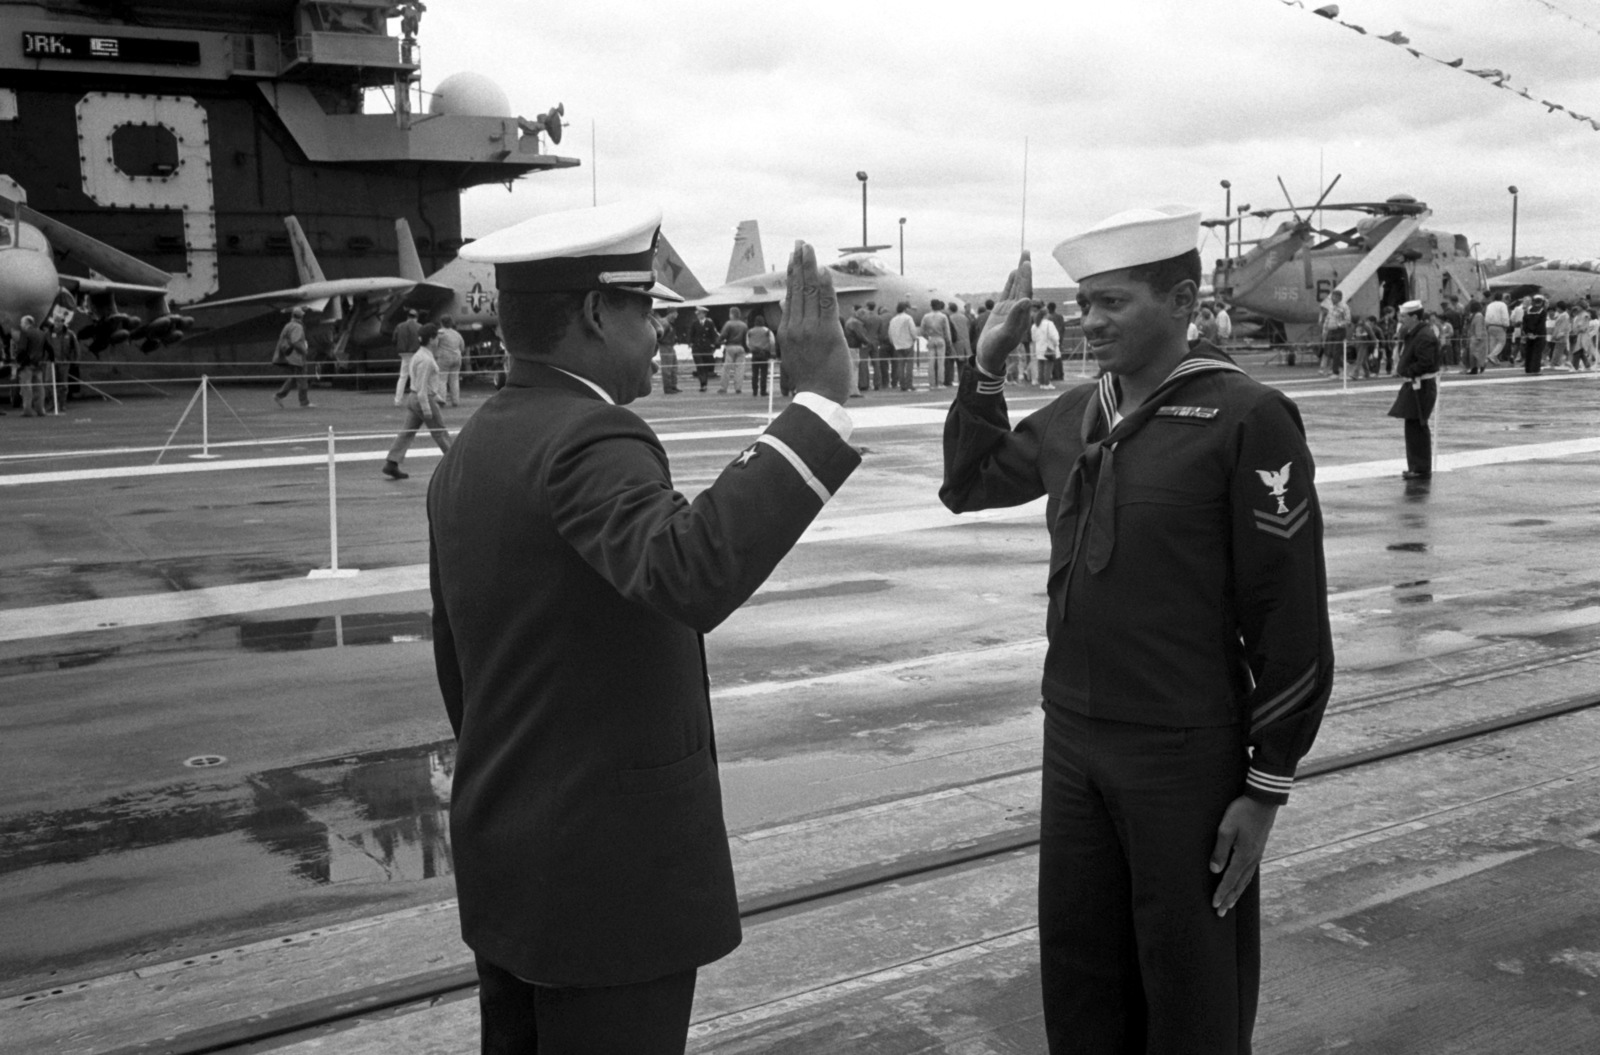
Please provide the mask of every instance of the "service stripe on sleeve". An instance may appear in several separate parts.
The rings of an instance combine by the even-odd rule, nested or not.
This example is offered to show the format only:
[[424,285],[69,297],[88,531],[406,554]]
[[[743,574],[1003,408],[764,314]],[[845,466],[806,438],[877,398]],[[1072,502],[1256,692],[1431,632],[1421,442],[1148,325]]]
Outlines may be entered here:
[[1316,691],[1317,662],[1313,662],[1308,669],[1287,688],[1271,699],[1260,704],[1255,708],[1251,728],[1252,736],[1268,724],[1303,702]]
[[756,441],[769,445],[786,459],[800,475],[802,479],[818,496],[825,505],[831,498],[831,494],[798,454],[784,442],[768,433],[762,433]]
[[1247,771],[1247,785],[1267,793],[1275,795],[1288,795],[1293,787],[1293,777],[1280,776],[1264,773],[1252,767]]

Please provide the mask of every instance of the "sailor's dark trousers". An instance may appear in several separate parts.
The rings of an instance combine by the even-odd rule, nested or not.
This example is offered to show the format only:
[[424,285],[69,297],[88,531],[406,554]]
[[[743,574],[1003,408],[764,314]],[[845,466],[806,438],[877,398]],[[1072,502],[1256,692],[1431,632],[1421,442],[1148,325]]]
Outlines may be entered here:
[[1242,792],[1248,762],[1240,727],[1168,728],[1090,718],[1047,701],[1043,776],[1039,900],[1043,1002],[1050,1053],[1070,1055],[1248,1055],[1258,996],[1260,959],[1258,882],[1252,882],[1231,912],[1219,919],[1210,903],[1220,877],[1208,870],[1217,830],[1227,806]]

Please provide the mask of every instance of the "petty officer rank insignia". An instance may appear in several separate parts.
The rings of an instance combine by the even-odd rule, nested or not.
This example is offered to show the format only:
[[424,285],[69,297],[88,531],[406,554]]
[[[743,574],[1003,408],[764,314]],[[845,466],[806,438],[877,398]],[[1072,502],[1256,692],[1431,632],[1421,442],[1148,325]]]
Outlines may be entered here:
[[1158,417],[1180,419],[1199,423],[1208,422],[1216,418],[1219,412],[1217,408],[1196,406],[1165,405],[1158,408],[1154,414]]
[[1256,528],[1265,533],[1287,539],[1292,538],[1309,521],[1309,498],[1302,498],[1296,506],[1290,507],[1287,500],[1293,462],[1286,462],[1277,470],[1265,469],[1256,470],[1257,475],[1266,488],[1269,504],[1275,499],[1275,508],[1253,510]]

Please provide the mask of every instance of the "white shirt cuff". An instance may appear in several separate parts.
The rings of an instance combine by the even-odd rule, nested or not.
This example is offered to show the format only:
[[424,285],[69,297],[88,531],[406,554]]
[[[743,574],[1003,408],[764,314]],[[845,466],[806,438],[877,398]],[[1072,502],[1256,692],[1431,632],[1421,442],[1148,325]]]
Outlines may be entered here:
[[804,407],[816,414],[831,428],[837,433],[842,441],[848,442],[853,430],[853,423],[851,417],[841,404],[812,391],[801,391],[793,397],[793,404]]
[[995,380],[1003,380],[1003,377],[989,372],[974,358],[973,365],[977,372],[983,377]]

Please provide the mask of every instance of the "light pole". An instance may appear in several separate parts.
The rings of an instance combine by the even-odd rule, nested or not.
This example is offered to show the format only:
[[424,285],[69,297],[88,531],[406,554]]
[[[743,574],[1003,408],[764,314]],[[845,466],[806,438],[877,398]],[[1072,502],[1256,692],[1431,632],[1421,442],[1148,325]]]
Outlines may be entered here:
[[[1221,186],[1226,192],[1224,217],[1225,221],[1231,221],[1232,214],[1231,197],[1231,182],[1224,178],[1221,182]],[[1225,244],[1224,249],[1224,262],[1230,258],[1229,245],[1231,222],[1224,222],[1224,229]]]
[[1510,270],[1517,271],[1517,255],[1516,246],[1518,211],[1518,188],[1514,185],[1507,187],[1513,199],[1513,209],[1511,235]]
[[899,272],[903,277],[904,271],[904,232],[906,221],[906,217],[899,217]]
[[868,246],[867,210],[867,189],[868,173],[863,170],[856,173],[856,178],[861,182],[862,202],[862,247]]

